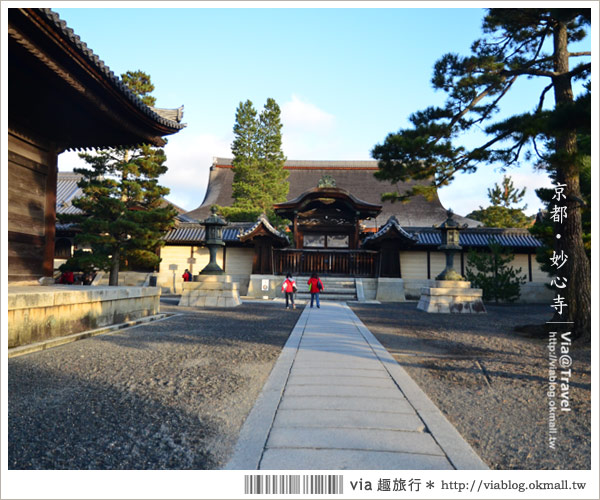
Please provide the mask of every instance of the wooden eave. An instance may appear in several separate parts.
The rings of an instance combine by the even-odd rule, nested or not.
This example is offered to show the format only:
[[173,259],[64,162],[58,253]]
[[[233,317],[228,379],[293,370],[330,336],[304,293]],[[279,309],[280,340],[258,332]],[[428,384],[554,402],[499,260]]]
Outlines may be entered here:
[[273,241],[274,245],[281,247],[290,245],[286,237],[281,235],[262,219],[260,219],[254,227],[248,232],[244,233],[239,236],[239,241],[243,243],[248,243],[260,237],[267,238]]
[[418,242],[418,238],[404,230],[399,224],[396,218],[392,216],[384,226],[378,231],[368,236],[363,242],[363,246],[366,248],[377,248],[387,241],[393,241],[397,242],[399,246],[406,247],[410,247],[414,245]]
[[166,143],[163,136],[172,134],[183,128],[183,124],[163,118],[126,89],[120,81],[55,14],[47,9],[8,9],[9,61],[9,124],[16,133],[52,144],[57,150],[99,148],[114,146],[130,146],[145,143],[161,146]]
[[362,220],[371,217],[375,217],[382,211],[382,205],[374,204],[366,202],[357,198],[347,191],[340,188],[312,188],[292,200],[286,202],[275,204],[273,207],[276,213],[284,217],[291,218],[310,202],[316,200],[326,198],[341,200],[345,201],[350,204]]

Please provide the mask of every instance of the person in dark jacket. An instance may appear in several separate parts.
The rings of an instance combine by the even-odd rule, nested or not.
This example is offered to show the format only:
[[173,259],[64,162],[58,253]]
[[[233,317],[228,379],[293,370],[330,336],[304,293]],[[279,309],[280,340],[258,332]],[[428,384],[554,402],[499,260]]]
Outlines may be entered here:
[[313,308],[313,304],[316,297],[317,308],[320,308],[320,300],[319,295],[323,288],[323,284],[319,277],[318,277],[317,273],[313,273],[308,281],[309,289],[311,296],[311,300],[310,307]]

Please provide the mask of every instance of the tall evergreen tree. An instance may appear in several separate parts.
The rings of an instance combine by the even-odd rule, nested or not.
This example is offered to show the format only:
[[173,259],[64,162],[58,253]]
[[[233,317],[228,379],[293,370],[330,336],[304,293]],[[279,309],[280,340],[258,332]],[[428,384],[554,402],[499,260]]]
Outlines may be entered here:
[[[592,62],[569,63],[592,55],[589,51],[576,52],[569,50],[569,43],[585,39],[591,20],[591,10],[587,8],[505,9],[489,9],[483,23],[485,37],[473,43],[471,56],[464,57],[449,53],[436,62],[432,82],[435,88],[446,92],[448,97],[444,107],[431,107],[411,115],[412,128],[388,135],[383,144],[373,147],[372,156],[379,160],[380,170],[376,175],[379,179],[395,182],[413,179],[433,179],[432,185],[414,189],[410,194],[421,193],[429,196],[436,187],[449,184],[458,172],[474,172],[480,164],[498,162],[507,167],[537,155],[555,170],[558,184],[564,185],[564,204],[568,217],[554,223],[554,233],[562,235],[554,241],[555,252],[569,255],[563,271],[576,286],[570,286],[559,292],[566,306],[557,321],[573,322],[573,335],[589,335],[591,324],[591,286],[590,267],[583,242],[582,227],[580,178],[581,156],[577,147],[577,134],[590,128],[590,101],[582,97],[575,98],[572,86],[574,80],[589,79]],[[501,103],[516,82],[523,77],[547,80],[547,85],[525,108],[523,112],[502,121],[492,122],[493,118]],[[486,143],[473,148],[457,145],[456,141],[465,131],[486,125],[485,132],[491,137]],[[554,107],[545,106],[547,95],[552,90],[554,95]],[[400,199],[399,193],[388,193],[387,198]]]
[[528,206],[518,207],[511,206],[514,204],[518,205],[522,200],[526,192],[526,188],[519,190],[514,187],[511,177],[504,175],[502,185],[494,184],[494,187],[488,189],[488,195],[491,205],[485,208],[480,207],[466,216],[481,222],[487,227],[511,228],[512,227],[530,227],[533,223],[533,217],[528,217],[523,211]]
[[[77,252],[67,263],[67,267],[85,269],[95,267],[109,272],[109,285],[118,286],[118,275],[121,265],[135,265],[145,267],[156,267],[160,261],[156,251],[164,244],[162,237],[166,231],[173,227],[176,212],[172,205],[166,204],[163,199],[170,191],[158,184],[158,177],[167,171],[165,154],[162,149],[146,145],[133,148],[117,147],[99,151],[95,154],[82,153],[78,155],[88,163],[88,168],[75,168],[75,172],[81,174],[82,178],[78,184],[84,195],[73,201],[73,205],[81,210],[81,214],[60,214],[59,219],[63,222],[72,222],[77,224],[80,230],[76,238],[77,243],[91,246],[92,252]],[[122,74],[123,80],[131,90],[140,95],[148,104],[154,100],[146,94],[154,89],[147,74],[139,71]]]
[[268,98],[264,108],[259,117],[259,167],[263,175],[263,186],[268,195],[265,197],[262,205],[265,210],[270,210],[273,203],[285,201],[289,190],[289,183],[285,182],[289,174],[283,167],[285,162],[286,158],[282,150],[282,126],[280,118],[281,112],[280,108],[274,99]]
[[236,121],[234,127],[234,139],[232,146],[234,177],[232,187],[233,205],[229,207],[219,207],[220,212],[230,220],[243,221],[253,221],[262,213],[266,214],[272,222],[280,223],[271,208],[274,203],[285,201],[290,186],[286,181],[288,173],[283,167],[286,159],[281,148],[282,144],[281,131],[280,109],[275,100],[269,97],[262,112],[258,116],[251,101],[240,103],[236,111]]

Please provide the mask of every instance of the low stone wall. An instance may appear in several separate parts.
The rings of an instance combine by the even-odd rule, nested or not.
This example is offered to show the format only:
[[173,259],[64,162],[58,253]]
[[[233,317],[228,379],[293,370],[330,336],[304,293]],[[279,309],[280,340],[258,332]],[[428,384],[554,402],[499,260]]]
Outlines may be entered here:
[[235,307],[241,304],[239,293],[238,283],[232,280],[232,276],[224,274],[222,275],[197,275],[193,277],[193,282],[184,282],[182,295],[179,302],[179,306],[196,307]]
[[[545,283],[539,282],[528,282],[521,286],[521,294],[516,303],[551,303],[554,295],[553,291],[547,287]],[[435,280],[419,279],[404,279],[404,288],[406,300],[419,300],[422,288],[434,286]]]
[[[251,274],[249,278],[249,283],[247,291],[247,295],[254,298],[265,298],[272,299],[283,296],[281,289],[282,284],[285,279],[285,276]],[[266,289],[262,288],[264,283]]]
[[160,291],[158,287],[99,287],[64,285],[57,285],[45,287],[8,287],[8,347],[12,348],[84,331],[154,315],[159,313]]
[[400,278],[379,278],[377,282],[377,289],[376,300],[383,302],[405,302],[405,297],[404,280]]

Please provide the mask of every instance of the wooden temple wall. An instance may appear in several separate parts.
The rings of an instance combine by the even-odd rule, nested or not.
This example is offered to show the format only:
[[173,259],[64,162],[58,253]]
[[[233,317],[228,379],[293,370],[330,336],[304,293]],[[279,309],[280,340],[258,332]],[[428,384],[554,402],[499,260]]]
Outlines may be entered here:
[[53,272],[55,221],[57,154],[48,148],[20,138],[9,132],[8,139],[8,274],[8,281],[12,283],[19,282],[32,283],[44,276],[52,276]]

